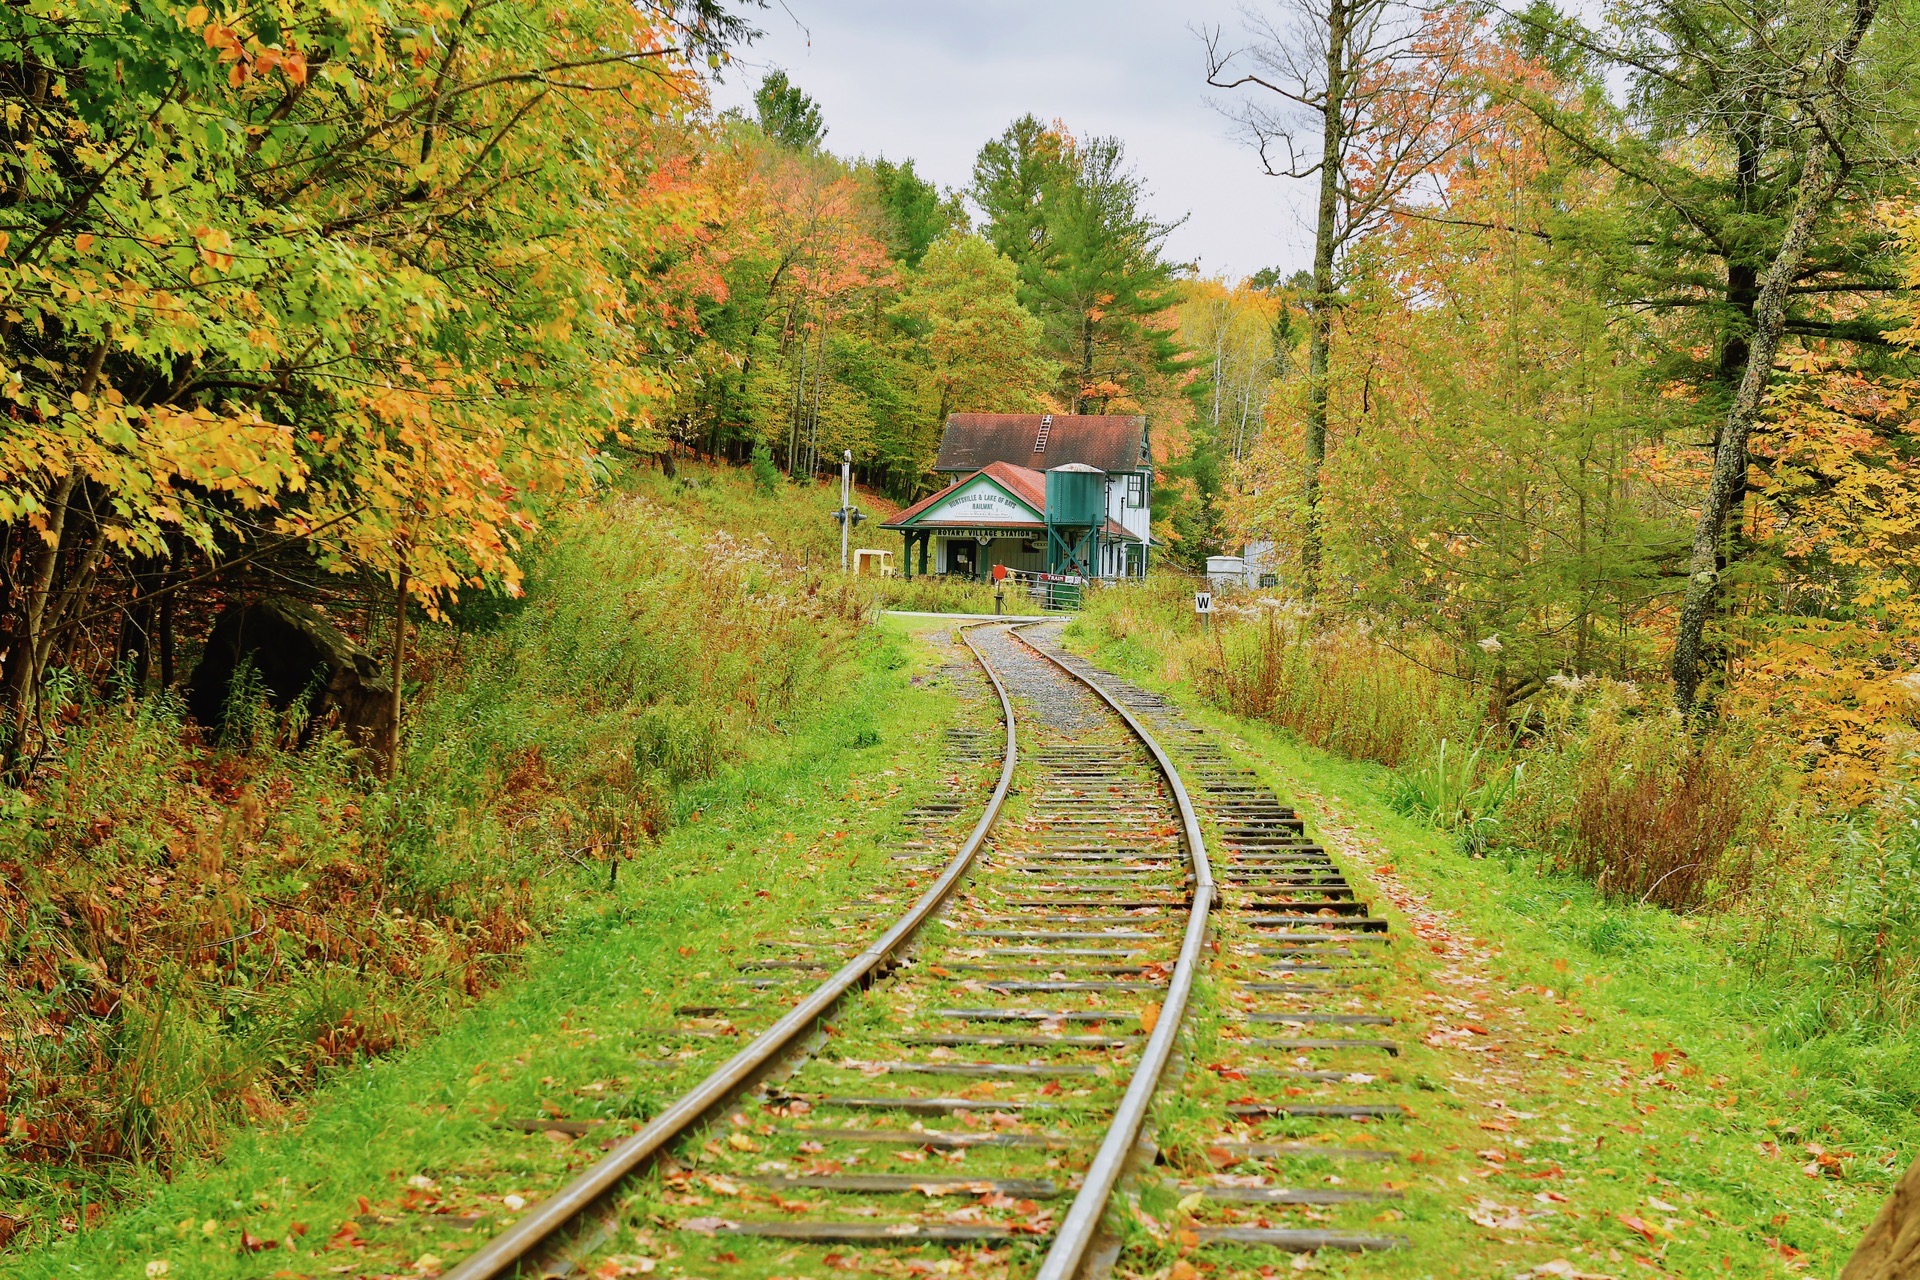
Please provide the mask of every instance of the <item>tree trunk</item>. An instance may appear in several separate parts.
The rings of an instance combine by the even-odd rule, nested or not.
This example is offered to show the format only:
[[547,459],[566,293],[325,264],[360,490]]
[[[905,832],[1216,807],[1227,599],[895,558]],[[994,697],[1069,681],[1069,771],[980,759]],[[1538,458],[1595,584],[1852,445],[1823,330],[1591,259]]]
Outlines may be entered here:
[[1869,1227],[1861,1242],[1841,1273],[1840,1280],[1920,1280],[1920,1161],[1916,1161],[1906,1172]]
[[42,625],[64,544],[66,520],[78,476],[76,471],[59,480],[50,496],[48,525],[31,560],[31,575],[24,599],[21,629],[10,646],[4,679],[5,701],[11,723],[4,744],[0,746],[0,776],[12,776],[20,763],[26,727],[36,695],[38,673],[37,659],[41,649]]
[[162,585],[165,594],[160,597],[158,624],[158,645],[160,664],[160,687],[164,691],[173,689],[177,676],[176,649],[176,601],[179,593],[173,588],[180,574],[184,557],[184,541],[176,531],[168,536],[170,551],[167,570]]
[[395,599],[395,629],[392,659],[392,715],[388,735],[386,770],[388,777],[396,775],[399,765],[399,748],[406,638],[406,613],[409,576],[406,562],[403,557],[398,578]]
[[1336,301],[1334,261],[1338,239],[1339,191],[1346,85],[1345,57],[1349,34],[1349,0],[1328,0],[1327,17],[1326,91],[1321,110],[1323,141],[1313,269],[1314,292],[1310,312],[1308,396],[1306,420],[1304,496],[1305,516],[1301,554],[1304,591],[1310,599],[1318,592],[1322,555],[1319,505],[1322,473],[1326,453],[1333,312]]
[[1783,240],[1766,272],[1754,310],[1754,321],[1745,370],[1718,437],[1708,485],[1695,526],[1687,585],[1671,661],[1676,705],[1685,717],[1695,715],[1704,668],[1702,644],[1706,619],[1718,593],[1721,574],[1719,555],[1723,525],[1736,494],[1745,491],[1748,438],[1764,395],[1783,330],[1786,297],[1817,220],[1832,198],[1836,184],[1828,170],[1829,151],[1823,136],[1816,136],[1809,150],[1797,197]]
[[[62,553],[68,515],[80,476],[75,470],[56,482],[50,501],[48,528],[33,564],[32,579],[24,604],[22,631],[10,648],[0,701],[11,715],[11,730],[0,745],[0,776],[12,776],[20,762],[27,718],[38,697],[38,681],[51,646],[47,611]],[[104,338],[93,346],[78,390],[84,395],[93,394],[102,372],[108,344]],[[96,524],[94,547],[83,566],[89,573],[100,542],[100,531]]]
[[1085,316],[1083,308],[1081,323],[1080,360],[1073,402],[1074,413],[1081,414],[1088,412],[1089,391],[1091,384],[1094,339],[1093,322]]

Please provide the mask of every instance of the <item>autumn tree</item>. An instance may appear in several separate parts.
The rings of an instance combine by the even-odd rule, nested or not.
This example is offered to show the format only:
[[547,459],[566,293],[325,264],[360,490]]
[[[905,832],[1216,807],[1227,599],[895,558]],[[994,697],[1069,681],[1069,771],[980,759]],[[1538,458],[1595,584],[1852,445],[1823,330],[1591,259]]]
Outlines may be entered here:
[[849,449],[863,478],[904,496],[923,482],[935,446],[927,438],[928,393],[917,348],[890,311],[912,274],[910,239],[929,228],[901,221],[908,212],[934,218],[954,205],[901,166],[855,165],[823,151],[803,153],[772,145],[754,128],[723,123],[711,156],[730,212],[715,250],[725,261],[725,292],[703,308],[698,322],[703,338],[693,358],[703,372],[687,386],[675,410],[682,439],[702,441],[708,450],[743,460],[757,441],[767,443],[791,475],[810,476],[819,458]]
[[140,609],[271,548],[297,548],[314,572],[353,571],[434,609],[462,590],[518,588],[518,547],[549,495],[583,479],[595,442],[614,432],[646,438],[688,298],[709,283],[693,240],[708,211],[672,135],[671,118],[700,96],[689,55],[720,56],[744,28],[716,3],[614,5],[592,0],[541,0],[502,23],[478,8],[453,17],[357,5],[297,13],[84,3],[50,14],[13,8],[0,15],[0,79],[11,146],[0,218],[6,417],[0,419],[0,624],[5,625],[4,754],[15,765],[29,749],[46,671],[83,625],[99,625],[103,582],[118,581]]
[[893,313],[908,326],[920,353],[932,393],[930,422],[936,431],[950,413],[986,409],[1011,412],[1039,410],[1054,377],[1054,368],[1040,353],[1041,326],[1018,302],[1018,278],[1014,265],[977,234],[953,231],[934,242]]
[[1251,278],[1236,283],[1207,279],[1184,282],[1177,308],[1177,338],[1192,366],[1192,417],[1180,456],[1165,463],[1162,474],[1178,483],[1162,488],[1173,496],[1166,513],[1178,557],[1198,565],[1224,548],[1228,534],[1226,500],[1241,467],[1264,432],[1270,399],[1277,381],[1294,372],[1294,299],[1282,289],[1256,287]]
[[1654,658],[1654,617],[1674,582],[1670,566],[1681,541],[1680,480],[1662,468],[1670,417],[1646,391],[1640,370],[1654,345],[1646,325],[1616,316],[1588,285],[1599,265],[1571,248],[1547,249],[1523,231],[1457,224],[1609,201],[1609,183],[1558,169],[1525,130],[1505,130],[1479,141],[1446,176],[1451,224],[1401,218],[1355,260],[1343,326],[1368,359],[1335,379],[1334,402],[1352,435],[1327,465],[1326,564],[1343,582],[1340,602],[1406,637],[1438,642],[1452,672],[1482,688],[1498,714],[1563,671],[1639,677]]
[[1271,176],[1313,181],[1316,190],[1301,494],[1305,513],[1300,561],[1306,593],[1318,590],[1321,557],[1320,488],[1328,441],[1328,395],[1344,254],[1398,207],[1418,201],[1433,169],[1470,118],[1460,110],[1463,36],[1472,22],[1464,5],[1421,10],[1394,0],[1297,0],[1276,12],[1246,9],[1246,44],[1230,45],[1218,28],[1203,32],[1209,85],[1239,95],[1225,104]]
[[[1632,224],[1571,222],[1555,231],[1611,247],[1622,301],[1685,319],[1703,341],[1676,341],[1670,368],[1702,385],[1703,408],[1716,413],[1712,463],[1703,488],[1670,663],[1676,703],[1689,714],[1700,707],[1699,687],[1722,657],[1705,632],[1739,548],[1732,512],[1748,493],[1749,438],[1767,395],[1783,339],[1795,335],[1882,344],[1891,325],[1875,319],[1873,300],[1887,294],[1889,237],[1867,210],[1907,180],[1899,163],[1912,122],[1908,89],[1915,55],[1910,31],[1875,27],[1879,5],[1789,3],[1741,14],[1691,0],[1660,0],[1610,9],[1606,25],[1593,29],[1538,4],[1511,20],[1521,41],[1564,66],[1585,67],[1595,90],[1576,103],[1522,85],[1511,93],[1571,146],[1583,162],[1611,171],[1634,194],[1640,215]],[[1618,103],[1601,89],[1612,75],[1628,88]]]
[[1177,309],[1180,341],[1191,354],[1201,378],[1200,409],[1210,437],[1225,460],[1237,465],[1261,435],[1269,393],[1275,379],[1292,374],[1297,315],[1293,293],[1268,281],[1263,285],[1251,277],[1234,285],[1217,279],[1190,282]]

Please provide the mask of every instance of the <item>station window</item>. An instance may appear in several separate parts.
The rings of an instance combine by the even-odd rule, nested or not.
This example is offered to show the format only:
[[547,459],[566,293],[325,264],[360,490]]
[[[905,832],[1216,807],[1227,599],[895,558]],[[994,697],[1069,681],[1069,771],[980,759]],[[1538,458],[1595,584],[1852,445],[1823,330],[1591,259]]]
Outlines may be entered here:
[[1146,477],[1144,473],[1135,472],[1127,475],[1127,505],[1136,508],[1144,507],[1146,503]]

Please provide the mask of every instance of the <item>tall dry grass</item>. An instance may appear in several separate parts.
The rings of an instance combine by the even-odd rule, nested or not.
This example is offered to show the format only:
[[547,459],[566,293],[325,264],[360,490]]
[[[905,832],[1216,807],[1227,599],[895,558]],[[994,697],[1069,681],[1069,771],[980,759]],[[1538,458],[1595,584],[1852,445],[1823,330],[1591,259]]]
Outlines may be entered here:
[[1444,738],[1472,739],[1485,705],[1472,689],[1444,677],[1411,655],[1379,643],[1364,627],[1329,622],[1292,603],[1269,598],[1217,597],[1213,616],[1202,624],[1193,610],[1192,594],[1205,580],[1164,573],[1144,583],[1108,587],[1089,595],[1084,624],[1106,640],[1154,654],[1166,678],[1187,681],[1221,709],[1284,726],[1312,745],[1398,768],[1428,751]]
[[1223,710],[1287,728],[1308,744],[1399,770],[1401,807],[1456,832],[1477,852],[1498,846],[1527,849],[1590,879],[1608,896],[1690,911],[1735,901],[1753,885],[1754,848],[1778,843],[1768,827],[1782,785],[1779,769],[1724,736],[1701,741],[1631,686],[1597,681],[1560,681],[1510,717],[1534,730],[1495,729],[1484,692],[1443,673],[1454,666],[1445,657],[1389,643],[1363,622],[1313,613],[1287,601],[1227,594],[1204,625],[1191,611],[1192,580],[1174,578],[1147,586],[1099,592],[1089,603],[1086,625],[1107,642],[1153,651],[1169,678],[1185,680]]
[[1203,645],[1197,684],[1214,702],[1231,712],[1280,724],[1312,744],[1352,757],[1400,768],[1451,735],[1472,734],[1481,706],[1471,690],[1450,682],[1404,654],[1381,645],[1361,628],[1318,628],[1304,612],[1277,606],[1255,608],[1250,618],[1224,620],[1213,627],[1211,653]]

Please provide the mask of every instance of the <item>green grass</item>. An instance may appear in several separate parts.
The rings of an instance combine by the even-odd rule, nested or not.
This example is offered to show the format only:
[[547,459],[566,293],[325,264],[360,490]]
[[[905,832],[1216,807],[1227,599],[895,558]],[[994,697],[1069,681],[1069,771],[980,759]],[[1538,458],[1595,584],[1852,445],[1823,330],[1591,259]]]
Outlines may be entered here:
[[[1451,836],[1394,811],[1395,774],[1302,745],[1289,733],[1221,713],[1166,677],[1165,662],[1134,640],[1101,646],[1084,626],[1068,631],[1069,645],[1140,684],[1172,694],[1195,723],[1211,728],[1301,811],[1400,937],[1392,1011],[1412,1020],[1404,1040],[1444,1019],[1485,1025],[1491,1036],[1462,1033],[1472,1047],[1500,1046],[1497,1054],[1470,1054],[1451,1036],[1413,1047],[1396,1069],[1415,1122],[1381,1140],[1420,1152],[1403,1220],[1390,1226],[1417,1240],[1405,1255],[1323,1262],[1330,1274],[1417,1276],[1508,1274],[1561,1256],[1594,1273],[1639,1274],[1629,1255],[1681,1276],[1835,1273],[1920,1140],[1914,1048],[1896,1028],[1835,1027],[1821,1015],[1819,988],[1759,980],[1734,939],[1658,909],[1607,903],[1582,879],[1550,872],[1537,859],[1469,857]],[[1483,1198],[1523,1212],[1553,1211],[1512,1230],[1485,1229],[1467,1217]],[[1654,1228],[1651,1242],[1621,1220],[1624,1215]]]
[[886,608],[905,611],[992,615],[998,610],[1007,615],[1039,616],[1044,612],[1040,604],[1017,586],[1008,584],[1003,598],[997,600],[993,584],[929,575],[918,575],[910,580],[899,576],[885,580],[877,590]]
[[[348,1264],[356,1271],[407,1270],[426,1255],[454,1259],[476,1241],[422,1208],[457,1195],[500,1211],[499,1198],[550,1180],[599,1153],[588,1143],[557,1143],[543,1134],[502,1134],[495,1121],[565,1112],[570,1119],[638,1120],[651,1114],[736,1046],[721,1040],[693,1059],[662,1053],[636,1029],[671,1024],[675,1004],[727,998],[717,985],[758,930],[820,913],[887,880],[892,820],[921,790],[926,737],[954,714],[952,703],[910,680],[918,673],[897,632],[870,631],[847,685],[756,745],[748,762],[674,794],[672,833],[645,857],[627,865],[610,891],[601,866],[573,872],[573,906],[560,926],[525,955],[524,976],[472,1009],[440,1035],[391,1060],[366,1062],[320,1089],[293,1124],[243,1134],[218,1158],[134,1189],[135,1205],[49,1249],[11,1262],[6,1273],[23,1277],[147,1275],[149,1262],[165,1261],[172,1276],[237,1277]],[[350,1220],[371,1247],[327,1246]],[[279,1245],[248,1253],[245,1237]]]

